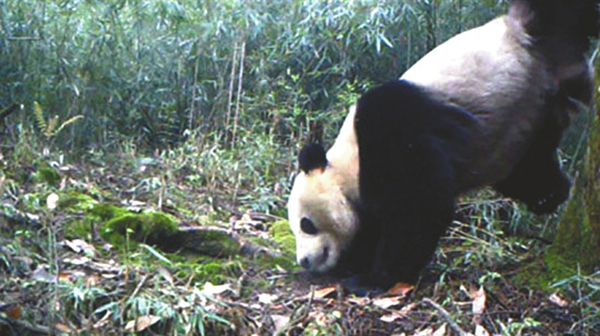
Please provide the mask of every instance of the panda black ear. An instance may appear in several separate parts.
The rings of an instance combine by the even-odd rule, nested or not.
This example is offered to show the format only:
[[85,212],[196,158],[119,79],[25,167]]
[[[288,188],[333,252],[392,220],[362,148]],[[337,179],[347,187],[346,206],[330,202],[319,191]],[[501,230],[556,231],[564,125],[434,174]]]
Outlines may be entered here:
[[325,150],[321,144],[315,143],[310,143],[303,147],[299,154],[299,163],[301,170],[307,173],[315,169],[320,168],[325,168],[328,164],[326,156]]

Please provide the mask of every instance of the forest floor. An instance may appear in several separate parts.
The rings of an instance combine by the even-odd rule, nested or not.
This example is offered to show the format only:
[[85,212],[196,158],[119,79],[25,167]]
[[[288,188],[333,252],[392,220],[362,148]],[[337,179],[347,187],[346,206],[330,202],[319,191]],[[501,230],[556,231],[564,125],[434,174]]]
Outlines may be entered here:
[[[416,286],[400,285],[387,293],[359,298],[346,292],[337,279],[313,277],[300,271],[295,264],[293,237],[284,218],[285,210],[276,215],[251,210],[252,196],[225,186],[213,186],[186,164],[177,165],[167,157],[144,158],[122,152],[109,157],[88,157],[71,161],[59,154],[7,146],[0,156],[0,335],[118,335],[122,334],[153,335],[559,335],[600,335],[600,275],[578,276],[552,283],[543,283],[543,252],[550,242],[557,216],[533,217],[512,202],[485,191],[463,199],[456,220]],[[246,202],[230,203],[223,200],[232,195]],[[283,209],[285,196],[275,202]]]

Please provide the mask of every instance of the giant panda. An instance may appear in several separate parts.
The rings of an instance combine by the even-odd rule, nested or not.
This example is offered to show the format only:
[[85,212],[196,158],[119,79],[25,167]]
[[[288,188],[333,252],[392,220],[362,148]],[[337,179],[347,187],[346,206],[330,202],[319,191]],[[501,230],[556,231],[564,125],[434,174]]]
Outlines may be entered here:
[[594,80],[592,69],[585,55],[590,46],[590,38],[598,35],[600,16],[596,0],[516,0],[511,3],[508,13],[481,26],[455,36],[428,53],[397,80],[374,88],[362,95],[350,110],[332,147],[327,151],[318,143],[306,144],[298,156],[300,170],[295,178],[288,202],[289,223],[296,238],[298,264],[312,272],[349,276],[354,285],[386,288],[397,282],[415,282],[435,251],[439,240],[453,219],[457,195],[466,191],[490,185],[504,195],[520,201],[536,214],[551,213],[569,197],[570,181],[561,170],[556,151],[570,117],[578,108],[577,101],[587,104],[591,103]]

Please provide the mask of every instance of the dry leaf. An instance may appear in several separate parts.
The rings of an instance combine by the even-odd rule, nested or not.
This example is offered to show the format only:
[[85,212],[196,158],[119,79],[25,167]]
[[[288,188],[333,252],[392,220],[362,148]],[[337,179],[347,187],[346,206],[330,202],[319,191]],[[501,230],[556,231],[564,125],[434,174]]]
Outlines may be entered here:
[[21,308],[19,304],[10,304],[7,309],[3,309],[5,312],[6,317],[7,317],[13,320],[19,320],[21,316]]
[[394,297],[378,298],[373,300],[373,304],[378,307],[383,309],[387,309],[393,306],[399,305],[401,302],[403,298],[403,296],[398,296]]
[[232,291],[230,284],[214,285],[210,282],[206,282],[203,287],[202,292],[204,294],[208,296],[213,296],[213,297],[223,293],[227,291]]
[[433,336],[433,333],[434,331],[432,327],[428,327],[428,328],[416,332],[411,336]]
[[366,297],[352,297],[347,299],[348,302],[353,303],[358,305],[363,306],[370,302],[370,299]]
[[52,210],[54,210],[57,206],[59,200],[59,196],[55,193],[51,193],[47,198],[46,201],[47,209]]
[[399,311],[395,311],[390,314],[381,317],[380,319],[385,322],[392,322],[400,318],[406,317],[407,315],[416,305],[414,302],[403,307]]
[[559,297],[557,293],[552,293],[554,294],[550,295],[549,300],[560,307],[565,307],[569,305],[568,301],[565,300],[560,297]]
[[490,336],[490,333],[482,326],[478,324],[477,324],[475,328],[475,336]]
[[41,264],[37,266],[37,267],[34,271],[31,276],[31,278],[37,281],[53,283],[57,282],[55,276],[46,271],[46,265]]
[[333,293],[336,292],[336,287],[332,286],[331,287],[327,287],[320,289],[314,291],[314,295],[313,299],[319,300],[325,298],[326,298]]
[[380,319],[381,321],[390,323],[393,322],[398,319],[403,317],[403,315],[398,312],[393,312],[390,314],[384,315],[380,317]]
[[278,297],[278,296],[274,294],[263,293],[258,295],[258,302],[264,304],[272,304]]
[[100,277],[96,274],[92,274],[85,279],[85,283],[88,288],[91,287],[93,287],[97,285],[100,279]]
[[485,309],[486,297],[485,291],[483,286],[478,290],[474,292],[472,297],[473,299],[472,308],[472,312],[477,315],[483,313]]
[[62,332],[69,333],[73,332],[72,328],[71,328],[65,324],[59,322],[54,325],[54,327],[57,329]]
[[432,336],[445,336],[447,333],[447,325],[445,324],[433,332]]
[[169,284],[173,287],[175,286],[174,279],[172,275],[168,269],[161,265],[158,267],[158,271]]
[[291,316],[285,315],[272,314],[271,317],[275,326],[275,329],[278,331],[286,327],[289,322]]
[[89,244],[82,239],[75,239],[73,240],[66,240],[65,239],[64,244],[76,253],[79,253],[84,252],[85,255],[90,256],[94,256],[95,252],[95,249],[93,245]]
[[414,285],[400,282],[395,284],[392,288],[387,291],[388,294],[393,295],[401,296],[405,296],[411,291],[414,289]]
[[144,330],[158,322],[161,319],[157,316],[152,315],[148,315],[146,316],[142,316],[130,321],[126,324],[125,329],[126,332],[133,332],[135,327],[135,331],[139,332]]

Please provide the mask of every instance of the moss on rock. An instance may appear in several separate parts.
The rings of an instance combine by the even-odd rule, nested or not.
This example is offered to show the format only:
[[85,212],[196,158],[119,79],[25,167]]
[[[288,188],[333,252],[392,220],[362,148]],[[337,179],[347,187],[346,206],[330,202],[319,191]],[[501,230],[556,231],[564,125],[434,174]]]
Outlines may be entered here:
[[[178,234],[178,223],[173,217],[164,213],[155,211],[145,211],[147,212],[137,213],[128,212],[117,215],[107,221],[102,227],[100,231],[102,238],[114,245],[122,245],[127,239],[138,242],[142,242],[153,245],[170,241],[174,235]],[[104,213],[105,217],[108,214]]]

